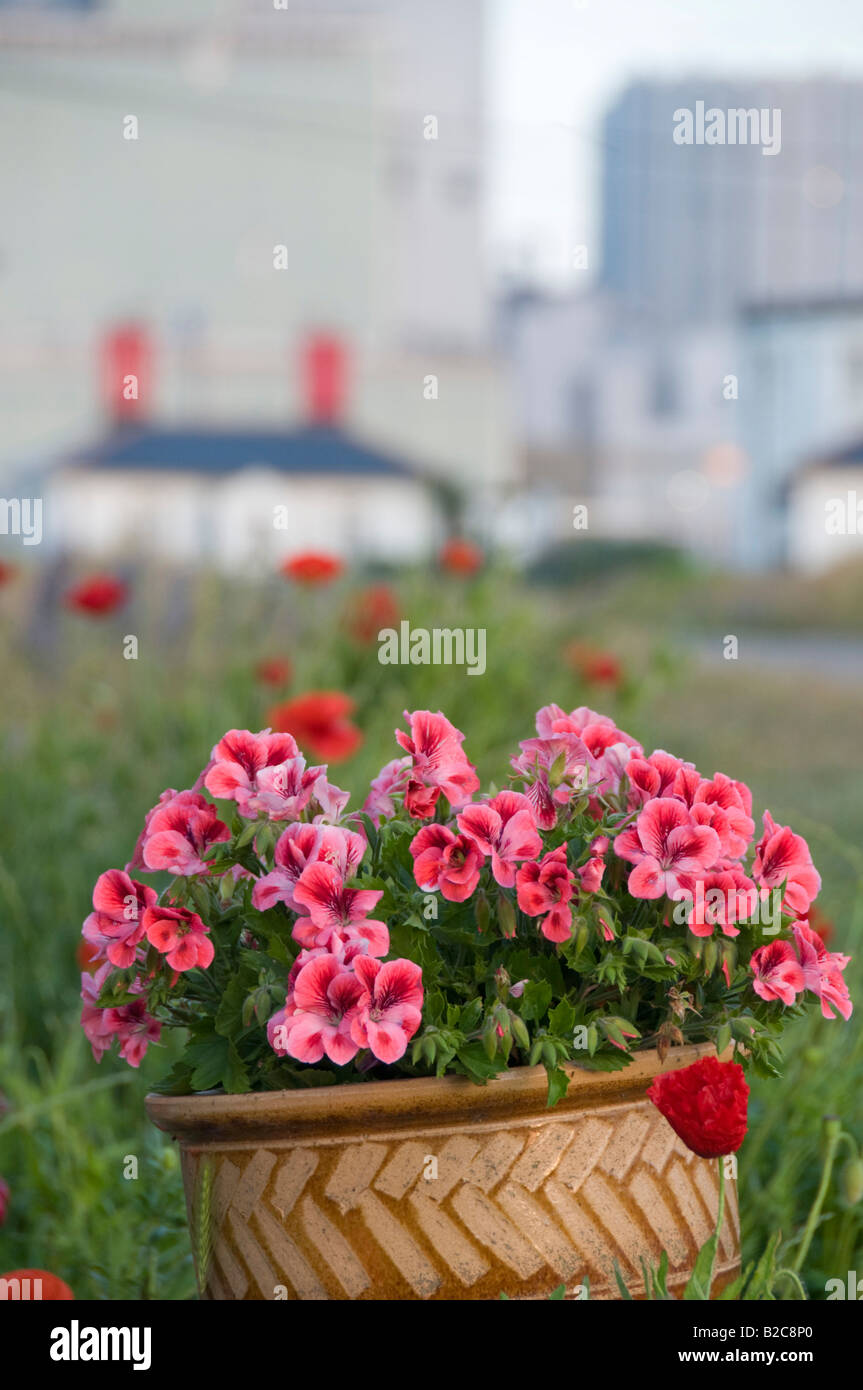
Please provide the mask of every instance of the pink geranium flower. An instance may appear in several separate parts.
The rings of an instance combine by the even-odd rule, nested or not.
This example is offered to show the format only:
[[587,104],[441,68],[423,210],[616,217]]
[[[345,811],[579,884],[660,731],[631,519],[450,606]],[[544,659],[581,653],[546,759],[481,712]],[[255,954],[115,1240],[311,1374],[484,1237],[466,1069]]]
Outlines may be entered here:
[[539,928],[543,935],[553,942],[567,941],[572,936],[572,910],[570,904],[573,896],[575,876],[568,867],[566,847],[562,846],[545,854],[541,861],[531,861],[522,865],[516,875],[518,906],[530,917],[544,916]]
[[752,876],[759,885],[770,888],[784,885],[783,910],[803,917],[822,886],[820,876],[814,866],[806,841],[787,827],[777,826],[768,812],[763,817],[764,833],[757,847]]
[[197,790],[191,790],[178,792],[174,789],[166,789],[160,796],[158,803],[146,813],[144,825],[139,835],[134,849],[132,858],[125,867],[127,874],[136,871],[144,871],[148,868],[143,857],[143,847],[150,833],[150,825],[153,818],[159,811],[172,802],[176,801],[181,804],[190,803],[194,806],[198,805],[201,799]]
[[359,1003],[365,992],[362,981],[333,955],[325,954],[308,961],[297,974],[293,990],[293,1012],[288,1016],[287,1009],[272,1030],[271,1044],[277,1052],[285,1053],[304,1063],[316,1063],[325,1055],[337,1065],[344,1065],[356,1055],[360,1045],[352,1036],[351,1027]]
[[582,740],[573,734],[562,734],[555,737],[524,740],[520,744],[521,754],[511,760],[511,765],[526,784],[526,794],[532,807],[537,825],[544,830],[554,829],[559,811],[580,794],[588,779],[588,751]]
[[320,861],[330,863],[343,878],[351,877],[361,862],[367,846],[363,836],[346,828],[322,823],[310,824],[296,822],[288,826],[277,842],[274,851],[274,870],[258,879],[253,889],[252,900],[254,907],[263,912],[278,902],[283,902],[293,910],[300,910],[294,896],[294,889],[302,873],[309,864]]
[[127,968],[135,962],[138,946],[144,934],[143,915],[145,909],[157,901],[157,894],[152,888],[130,878],[126,872],[111,870],[100,875],[93,890],[93,911],[83,923],[82,935],[100,950],[111,964],[117,968]]
[[363,806],[363,811],[369,815],[375,825],[379,826],[382,820],[394,818],[396,813],[395,797],[403,797],[411,779],[412,757],[407,756],[392,760],[383,766],[375,779],[371,781],[369,793]]
[[405,796],[405,805],[410,815],[416,818],[426,818],[432,814],[442,792],[454,810],[463,807],[479,788],[479,780],[474,767],[468,760],[461,746],[464,737],[441,712],[417,711],[410,713],[406,710],[404,716],[410,726],[410,735],[396,729],[396,739],[412,758],[411,773]]
[[846,1020],[851,1016],[853,1007],[843,973],[850,960],[849,956],[828,951],[820,937],[805,920],[799,920],[794,925],[793,932],[795,944],[803,972],[804,986],[820,999],[822,1015],[829,1020],[835,1018],[834,1009]]
[[457,816],[457,823],[462,833],[475,842],[482,854],[491,856],[493,874],[497,882],[504,887],[513,887],[516,879],[516,863],[521,860],[534,857],[542,852],[543,844],[537,830],[530,802],[524,794],[504,790],[488,802],[469,806]]
[[739,865],[723,861],[722,865],[705,874],[697,875],[685,895],[692,903],[687,925],[694,935],[700,937],[711,936],[715,926],[719,926],[723,934],[730,937],[739,936],[739,930],[734,923],[749,918],[758,901],[758,890]]
[[628,891],[636,898],[656,899],[664,895],[673,898],[682,896],[692,889],[691,877],[709,869],[719,856],[719,838],[710,826],[696,824],[685,805],[675,798],[657,798],[647,802],[633,826],[621,832],[615,839],[615,851],[619,856],[635,865],[629,876]]
[[166,904],[149,907],[144,913],[143,922],[148,942],[161,954],[166,956],[167,963],[175,972],[180,973],[197,967],[207,968],[213,960],[214,948],[208,934],[209,929],[203,922],[199,915],[187,909]]
[[586,864],[578,868],[577,872],[583,892],[596,893],[600,888],[605,867],[604,858],[596,855],[588,860]]
[[711,825],[717,831],[723,856],[733,859],[745,855],[754,833],[755,823],[751,816],[752,799],[751,793],[744,783],[735,781],[721,773],[716,773],[712,780],[701,779],[692,799],[692,816],[697,822]]
[[330,863],[314,862],[304,869],[293,891],[295,902],[307,910],[308,916],[299,918],[293,928],[293,938],[306,947],[327,946],[334,937],[363,941],[370,955],[383,957],[389,949],[389,931],[382,921],[368,919],[367,915],[382,897],[381,890],[366,890],[347,887],[341,873]]
[[352,1038],[361,1046],[369,1048],[378,1060],[388,1063],[395,1062],[404,1055],[408,1043],[421,1024],[423,999],[422,972],[418,965],[408,960],[399,959],[384,963],[367,956],[358,956],[353,963],[354,973],[364,988],[351,1025]]
[[758,949],[751,955],[750,966],[754,975],[753,988],[758,996],[768,1001],[779,1000],[786,1005],[793,1004],[797,995],[802,992],[805,986],[804,973],[790,942],[778,940]]
[[218,817],[215,806],[198,793],[185,792],[155,809],[149,818],[141,853],[145,866],[152,870],[166,870],[178,876],[209,873],[209,866],[202,857],[212,845],[230,839],[230,830]]
[[657,750],[647,758],[636,755],[630,757],[625,770],[629,784],[628,803],[629,810],[642,806],[649,800],[673,795],[676,777],[683,765],[681,760],[662,750]]
[[457,835],[442,823],[422,827],[411,842],[410,850],[414,860],[414,876],[419,887],[426,892],[440,891],[445,899],[456,902],[465,901],[473,892],[478,884],[483,856],[476,844],[465,835]]
[[305,813],[317,823],[338,824],[349,800],[350,793],[329,782],[325,768],[319,771],[319,775],[313,787],[312,795]]
[[[119,1045],[119,1055],[132,1067],[138,1068],[150,1042],[158,1042],[161,1034],[161,1024],[147,1013],[144,997],[138,998],[125,1005],[109,1008],[98,1008],[98,999],[106,979],[111,972],[110,965],[106,964],[93,975],[86,973],[81,975],[83,1005],[81,1017],[82,1028],[91,1046],[94,1058],[98,1062],[116,1039]],[[131,987],[130,993],[139,993],[142,987],[136,982]]]
[[297,820],[311,800],[317,784],[326,769],[320,766],[307,767],[305,760],[300,754],[281,763],[261,768],[255,776],[256,790],[245,799],[243,810],[246,815],[267,814],[272,821]]
[[297,757],[299,752],[296,741],[290,733],[272,733],[266,730],[256,735],[247,730],[229,730],[213,748],[210,763],[203,776],[204,785],[216,799],[235,800],[241,814],[251,814],[248,803],[258,788],[258,777],[263,769],[284,763]]
[[586,707],[579,707],[567,714],[557,705],[544,706],[537,714],[536,721],[537,732],[542,739],[562,734],[576,735],[587,748],[590,784],[599,792],[617,792],[631,756],[642,756],[643,750],[638,742],[615,725],[613,720]]

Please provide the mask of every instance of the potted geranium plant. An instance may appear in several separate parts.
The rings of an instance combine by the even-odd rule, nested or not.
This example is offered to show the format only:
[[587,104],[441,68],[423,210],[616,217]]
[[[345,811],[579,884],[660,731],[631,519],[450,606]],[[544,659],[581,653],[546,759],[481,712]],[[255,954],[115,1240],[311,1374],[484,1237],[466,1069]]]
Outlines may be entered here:
[[[669,1289],[683,1285],[716,1219],[720,1184],[707,1156],[736,1150],[746,1127],[741,1062],[763,1074],[779,1070],[782,1027],[815,998],[826,1016],[851,1014],[842,955],[828,951],[806,920],[821,883],[804,840],[766,815],[757,845],[749,789],[726,775],[704,778],[690,762],[643,748],[605,716],[550,705],[512,760],[511,787],[484,794],[458,732],[441,713],[413,712],[396,735],[403,754],[384,766],[357,812],[321,766],[307,766],[291,733],[230,731],[217,743],[193,790],[165,792],[148,815],[130,864],[100,876],[83,932],[97,959],[83,978],[83,1024],[97,1059],[115,1042],[133,1067],[166,1026],[188,1030],[183,1056],[147,1108],[156,1124],[179,1137],[200,1285],[210,1297],[435,1297],[541,1296],[562,1283],[614,1294],[614,1266],[630,1274],[667,1252]],[[739,1245],[732,1183],[713,1250],[720,1282],[737,1271]],[[656,1077],[696,1064],[691,1082],[669,1092]],[[733,1056],[730,1073],[714,1074],[703,1059]],[[170,874],[160,894],[136,875]]]

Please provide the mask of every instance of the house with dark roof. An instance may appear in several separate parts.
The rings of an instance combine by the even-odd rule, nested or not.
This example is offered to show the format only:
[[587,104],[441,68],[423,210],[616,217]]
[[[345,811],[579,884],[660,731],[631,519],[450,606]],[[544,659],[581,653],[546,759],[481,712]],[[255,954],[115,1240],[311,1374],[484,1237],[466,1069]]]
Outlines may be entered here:
[[849,560],[863,561],[863,435],[836,449],[826,449],[805,461],[790,479],[786,495],[788,522],[789,559],[796,568],[812,573],[822,571]]
[[104,437],[64,458],[54,472],[48,490],[51,541],[61,551],[107,560],[151,557],[189,564],[211,564],[230,571],[268,571],[289,554],[319,548],[349,560],[411,561],[429,554],[441,539],[441,521],[435,490],[425,475],[408,462],[351,435],[341,426],[341,368],[332,352],[313,346],[306,367],[307,424],[285,429],[150,423],[136,406],[137,375],[124,369],[143,362],[139,344],[131,353],[126,339],[127,362],[114,364],[114,379],[127,385],[116,396],[112,424]]

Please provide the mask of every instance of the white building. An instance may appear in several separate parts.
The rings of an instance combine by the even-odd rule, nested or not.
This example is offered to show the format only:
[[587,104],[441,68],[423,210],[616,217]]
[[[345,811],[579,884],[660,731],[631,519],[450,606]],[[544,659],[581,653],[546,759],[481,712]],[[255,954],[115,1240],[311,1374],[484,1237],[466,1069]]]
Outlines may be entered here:
[[804,572],[817,573],[849,561],[863,562],[863,440],[859,439],[842,450],[811,460],[796,473],[790,482],[788,498],[788,547],[790,564]]
[[673,332],[626,310],[614,296],[600,292],[560,300],[530,299],[516,310],[506,326],[519,419],[526,444],[526,470],[532,486],[542,485],[557,499],[546,515],[555,527],[545,542],[573,535],[573,505],[587,504],[590,534],[624,539],[647,538],[721,555],[730,549],[731,499],[741,466],[734,379],[738,365],[732,326],[694,326]]
[[317,549],[351,562],[376,561],[415,563],[428,557],[443,538],[442,519],[429,484],[399,460],[364,448],[337,428],[321,425],[279,432],[126,426],[66,461],[52,475],[45,502],[47,549],[109,564],[167,562],[172,566],[193,567],[200,564],[249,576],[267,576],[290,554]]
[[[802,485],[795,505],[798,509],[789,533],[788,503],[793,482],[802,466],[840,452],[863,432],[863,300],[848,298],[837,301],[812,300],[750,307],[740,319],[740,400],[741,440],[748,463],[737,499],[734,556],[744,566],[758,568],[799,561],[810,552],[822,563],[823,515],[808,544],[802,532],[808,527],[799,510],[807,489]],[[838,549],[833,542],[823,550],[824,557]]]

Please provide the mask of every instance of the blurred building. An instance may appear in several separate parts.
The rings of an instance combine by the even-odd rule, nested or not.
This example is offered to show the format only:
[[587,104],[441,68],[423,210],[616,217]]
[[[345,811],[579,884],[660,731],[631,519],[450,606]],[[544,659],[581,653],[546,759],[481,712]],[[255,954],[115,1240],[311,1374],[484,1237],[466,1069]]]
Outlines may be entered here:
[[150,417],[146,394],[138,395],[138,383],[147,385],[155,368],[152,346],[144,333],[130,326],[108,339],[103,362],[109,427],[102,436],[59,462],[46,481],[47,549],[61,555],[78,554],[109,562],[164,560],[182,568],[202,564],[246,574],[269,574],[288,554],[316,548],[352,561],[410,562],[427,557],[445,535],[440,502],[431,480],[403,459],[361,444],[343,424],[348,362],[340,340],[319,335],[310,340],[299,369],[306,400],[303,423],[265,429],[209,422],[169,425]]
[[[863,429],[863,297],[832,300],[810,299],[746,307],[739,321],[740,363],[740,439],[751,465],[745,472],[737,498],[734,557],[747,567],[768,567],[790,562],[812,567],[807,556],[827,557],[832,549],[839,559],[837,545],[825,545],[824,515],[809,514],[797,498],[793,524],[788,509],[797,475],[814,460],[841,456],[849,442],[856,443]],[[808,523],[813,534],[807,544],[803,532]]]
[[[863,246],[858,231],[863,215],[863,83],[841,79],[725,81],[715,77],[695,76],[669,82],[640,82],[629,85],[607,115],[603,127],[602,220],[602,284],[633,305],[670,324],[726,319],[744,303],[863,293]],[[755,122],[746,121],[746,144],[740,143],[741,123],[733,121],[735,142],[711,144],[701,122],[705,143],[675,143],[675,114],[686,110],[695,116],[698,102],[709,117],[711,109],[725,114],[725,141],[732,132],[729,111],[758,117],[758,132],[779,140],[772,150],[753,138]]]
[[[587,503],[590,531],[601,536],[668,540],[716,563],[762,568],[780,565],[802,552],[789,539],[789,486],[804,461],[828,453],[863,431],[863,242],[856,233],[863,210],[863,83],[840,81],[731,82],[695,78],[678,82],[639,82],[628,86],[603,123],[602,270],[595,290],[556,299],[522,290],[509,295],[499,314],[499,330],[511,361],[530,483],[548,492],[544,522],[560,540],[572,525],[571,504]],[[673,134],[682,111],[699,116],[702,140],[710,110],[718,111],[735,144],[677,143]],[[774,140],[770,149],[750,138],[764,133]]]
[[726,395],[726,380],[736,372],[737,358],[732,327],[694,326],[672,332],[644,313],[634,313],[614,295],[601,291],[563,299],[533,299],[514,307],[507,329],[519,415],[524,428],[527,472],[534,487],[543,486],[556,502],[547,504],[547,518],[554,517],[554,540],[573,535],[573,506],[584,503],[588,509],[587,534],[624,539],[650,538],[721,556],[731,552],[732,494],[740,473],[737,402]]
[[788,541],[790,562],[798,569],[809,572],[818,572],[849,560],[860,561],[863,557],[863,437],[843,449],[811,460],[791,478],[788,489]]
[[91,4],[0,5],[0,179],[15,215],[0,227],[0,401],[5,423],[0,469],[18,472],[87,445],[102,429],[101,385],[94,366],[106,328],[126,320],[147,323],[158,351],[147,402],[149,418],[167,428],[280,429],[303,420],[303,391],[294,366],[309,330],[324,328],[351,346],[351,388],[344,402],[344,427],[362,448],[403,459],[481,498],[497,495],[519,474],[504,376],[489,344],[490,296],[482,258],[483,0],[441,0],[431,15],[421,0],[291,0],[287,10],[249,0],[105,0]]

